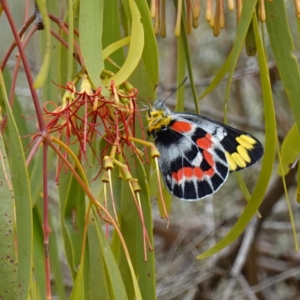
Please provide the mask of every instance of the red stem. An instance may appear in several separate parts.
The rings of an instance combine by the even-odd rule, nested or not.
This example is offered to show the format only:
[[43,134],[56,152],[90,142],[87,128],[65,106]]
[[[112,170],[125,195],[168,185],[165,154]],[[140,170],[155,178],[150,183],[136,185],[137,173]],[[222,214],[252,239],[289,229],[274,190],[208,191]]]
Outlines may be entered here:
[[[0,66],[0,69],[3,71],[10,56],[14,49],[17,44],[16,41],[13,41],[2,62]],[[22,37],[24,33],[34,20],[34,15],[32,15],[26,22],[23,26],[19,32],[19,36]]]
[[6,15],[15,39],[19,52],[24,68],[32,98],[34,104],[38,122],[40,131],[42,135],[46,135],[46,131],[45,124],[43,118],[41,109],[39,103],[38,97],[36,91],[33,86],[34,84],[32,76],[27,58],[25,54],[19,34],[14,21],[10,10],[6,0],[0,0],[2,4],[3,11],[4,11]]
[[14,37],[24,68],[32,98],[38,122],[39,129],[42,137],[44,138],[43,149],[43,182],[44,204],[44,222],[43,226],[44,236],[44,242],[45,264],[46,288],[46,300],[52,300],[51,292],[50,271],[49,246],[49,235],[51,231],[49,226],[48,209],[48,187],[47,164],[48,142],[48,136],[39,101],[36,91],[33,86],[34,84],[28,61],[16,26],[12,15],[8,5],[7,0],[0,0],[1,5],[2,3],[2,8],[5,13]]
[[[13,73],[10,91],[9,98],[9,102],[11,109],[13,106],[14,99],[15,93],[15,89],[17,81],[17,78],[21,60],[19,55],[16,60],[16,61]],[[33,35],[37,29],[37,28],[35,25],[29,32],[29,33],[24,40],[23,45],[24,50]],[[1,128],[2,134],[3,134],[7,121],[7,115],[5,115],[3,119]]]

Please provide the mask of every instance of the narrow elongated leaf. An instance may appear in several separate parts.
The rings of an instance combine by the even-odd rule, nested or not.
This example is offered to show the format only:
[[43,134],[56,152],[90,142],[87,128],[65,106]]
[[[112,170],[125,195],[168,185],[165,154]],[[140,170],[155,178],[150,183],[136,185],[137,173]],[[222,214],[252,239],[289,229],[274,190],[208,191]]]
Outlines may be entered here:
[[[135,2],[137,6],[141,15],[141,20],[143,27],[145,40],[144,43],[144,47],[141,60],[131,76],[130,77],[130,81],[139,88],[139,97],[146,99],[155,99],[155,88],[158,83],[158,52],[157,45],[151,18],[150,17],[149,8],[146,0],[139,0]],[[123,0],[124,6],[126,1]]]
[[[126,291],[122,277],[114,256],[110,248],[110,246],[104,235],[101,224],[98,217],[97,220],[97,224],[95,224],[94,233],[95,234],[94,238],[97,238],[100,247],[97,251],[101,254],[105,268],[104,270],[100,270],[101,272],[105,272],[107,276],[107,281],[110,295],[109,299],[124,300],[128,299]],[[93,234],[91,237],[93,238]]]
[[276,123],[269,77],[269,73],[264,50],[257,24],[256,15],[253,16],[253,25],[256,41],[260,71],[261,81],[264,103],[264,107],[266,131],[265,154],[262,163],[262,168],[251,198],[247,206],[240,217],[238,221],[226,236],[219,242],[210,249],[198,256],[199,260],[210,256],[216,253],[234,241],[243,231],[258,209],[265,194],[272,173],[276,147]]
[[46,32],[46,41],[47,39],[46,47],[46,51],[43,58],[43,62],[39,72],[35,80],[34,87],[37,89],[41,87],[44,83],[45,82],[48,75],[48,70],[50,65],[50,61],[51,41],[50,26],[50,22],[47,11],[46,1],[44,0],[37,0],[36,2],[38,6],[39,11],[42,17],[43,25]]
[[[182,36],[180,36],[177,41],[177,87],[181,84],[184,79],[186,75],[186,58],[184,54],[184,47],[182,39]],[[184,95],[185,93],[185,89],[183,85],[182,87],[177,90],[177,97],[176,106],[175,110],[180,112],[184,110],[184,105],[185,99]],[[196,109],[197,113],[199,113],[198,109],[197,111]]]
[[69,300],[88,299],[90,298],[85,297],[85,293],[84,272],[84,268],[85,266],[83,262],[80,266],[76,279],[74,283],[73,289],[69,298]]
[[[92,220],[89,225],[88,232],[89,253],[90,261],[89,259],[90,264],[89,271],[89,292],[91,299],[98,300],[108,300],[112,299],[109,292],[109,284],[107,278],[107,274],[105,266],[103,259],[102,252],[104,247],[100,242],[97,232],[96,225],[94,220]],[[115,271],[118,272],[118,270]]]
[[272,2],[266,1],[266,22],[273,54],[275,58],[276,64],[292,110],[294,114],[298,129],[300,131],[300,87],[299,83],[300,81],[300,73],[297,59],[293,54],[294,46],[290,31],[287,17],[285,4],[283,0],[277,0],[279,1]]
[[14,212],[14,196],[10,176],[10,169],[8,163],[7,156],[2,135],[0,135],[0,205],[1,209],[0,220],[0,259],[1,263],[0,280],[0,293],[1,297],[9,299],[14,299],[17,293],[17,273],[16,271],[17,267],[14,240],[15,239],[14,234],[15,221]]
[[295,123],[285,138],[282,144],[281,151],[280,156],[281,154],[282,171],[280,166],[277,167],[277,173],[282,176],[287,174],[288,173],[290,169],[290,165],[294,163],[299,155],[300,153],[300,138],[299,131],[297,125],[297,123]]
[[[155,260],[153,251],[149,251],[149,246],[146,241],[145,245],[147,252],[147,261],[145,262],[144,254],[141,245],[136,244],[137,250],[137,256],[135,260],[136,270],[137,276],[139,280],[139,285],[142,295],[142,299],[156,299],[156,289],[155,266]],[[137,156],[136,159],[136,167],[137,169],[136,176],[139,182],[141,189],[139,192],[144,220],[146,230],[149,237],[149,241],[152,247],[154,246],[153,239],[153,223],[149,189],[149,185],[145,176],[145,172],[143,164]],[[143,235],[142,225],[140,218],[137,221],[137,239]]]
[[18,131],[6,94],[2,73],[0,71],[0,81],[1,97],[5,105],[7,117],[8,118],[7,127],[8,139],[6,148],[10,150],[8,154],[10,168],[13,188],[15,197],[15,212],[17,223],[17,233],[18,257],[17,272],[18,278],[17,287],[18,299],[23,300],[27,299],[28,295],[31,272],[32,250],[32,223],[31,202],[29,182],[29,178],[25,162],[24,152]]
[[130,43],[131,38],[129,36],[111,44],[104,49],[102,53],[103,57],[103,59],[105,59],[112,54],[121,48]]
[[[122,36],[121,31],[122,27],[121,24],[121,20],[120,5],[119,0],[104,1],[103,27],[103,34],[102,38],[103,48],[106,48],[115,43],[122,40]],[[121,66],[124,62],[124,49],[119,48],[109,54],[111,59],[118,65]],[[116,73],[117,69],[111,64],[108,65],[106,61],[105,64],[106,68]],[[104,58],[104,52],[103,55]],[[129,38],[131,37],[126,37]]]
[[79,24],[80,36],[80,44],[82,53],[84,60],[85,66],[88,72],[90,78],[95,87],[102,86],[100,75],[104,68],[104,62],[102,56],[102,46],[103,14],[103,10],[104,0],[86,0],[80,2],[80,20]]
[[[181,46],[185,56],[186,65],[188,73],[189,79],[191,85],[191,89],[193,97],[194,104],[196,113],[200,114],[199,106],[197,100],[197,94],[194,81],[191,58],[189,45],[187,36],[186,27],[183,17],[182,16],[181,25],[181,34],[179,42],[179,43],[183,44]],[[185,74],[182,73],[180,77],[177,78],[177,84],[180,85],[185,75]]]
[[131,30],[131,41],[126,59],[123,65],[117,73],[108,79],[103,80],[103,85],[108,86],[112,80],[117,86],[121,84],[126,81],[136,68],[142,56],[143,51],[144,47],[144,31],[143,26],[141,22],[141,16],[138,8],[136,4],[133,0],[128,0],[132,19]]
[[75,278],[80,263],[82,242],[83,230],[84,226],[85,208],[85,196],[83,191],[73,176],[66,176],[66,181],[62,180],[60,182],[60,198],[61,222],[63,229],[63,237],[66,249],[66,254],[69,265],[73,278]]

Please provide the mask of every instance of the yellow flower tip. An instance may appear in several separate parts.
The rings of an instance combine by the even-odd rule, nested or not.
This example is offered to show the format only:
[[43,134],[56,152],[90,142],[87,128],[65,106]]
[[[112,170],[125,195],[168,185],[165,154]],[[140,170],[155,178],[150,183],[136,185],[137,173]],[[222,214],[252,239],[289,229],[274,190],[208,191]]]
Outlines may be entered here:
[[61,110],[65,108],[68,103],[74,101],[75,99],[75,92],[70,92],[72,91],[68,90],[64,93],[64,95],[62,99],[62,105],[59,110]]
[[124,87],[127,92],[130,92],[134,90],[135,89],[133,85],[127,81],[126,80],[123,84]]
[[192,20],[188,21],[187,20],[186,29],[187,34],[191,34],[192,30],[192,25],[191,21]]
[[177,11],[176,19],[175,32],[175,36],[178,37],[180,36],[181,27],[181,23],[182,7],[182,0],[178,0]]
[[160,23],[159,16],[156,16],[154,22],[154,31],[156,35],[159,33]]
[[195,6],[193,10],[193,19],[198,20],[200,16],[200,6]]
[[295,9],[297,18],[299,18],[300,12],[300,1],[298,0],[294,0]]
[[260,0],[259,6],[259,10],[258,12],[260,21],[263,22],[267,21],[266,20],[266,13],[265,9],[264,0]]
[[180,28],[176,27],[175,28],[174,34],[176,37],[180,37]]
[[234,1],[232,0],[228,0],[228,9],[231,11],[235,10],[234,9]]
[[130,181],[132,185],[133,190],[134,192],[138,192],[141,191],[141,187],[140,186],[137,178],[133,178],[131,179],[130,180]]
[[212,18],[210,22],[207,24],[212,28],[214,28],[214,18]]
[[206,12],[206,20],[208,23],[212,21],[211,20],[213,19],[213,16],[212,11],[207,9]]
[[213,27],[213,35],[216,37],[218,37],[221,31],[220,27],[217,25]]
[[107,171],[105,170],[104,174],[102,176],[101,181],[107,183],[109,182],[109,176]]
[[113,161],[109,156],[105,156],[103,159],[103,166],[105,170],[113,169],[114,167]]
[[207,0],[206,7],[206,20],[207,22],[211,22],[211,21],[213,18],[212,4],[212,0]]
[[122,165],[120,169],[122,174],[122,178],[126,181],[128,181],[132,179],[132,176],[127,165]]
[[160,157],[160,154],[158,150],[154,144],[151,144],[150,147],[150,154],[152,158],[159,157]]
[[100,98],[96,97],[95,98],[93,106],[93,109],[91,110],[96,111],[98,108],[98,99]]
[[266,21],[266,15],[262,13],[260,13],[259,16],[260,23],[261,21],[262,23]]
[[199,23],[198,19],[193,19],[193,25],[192,23],[193,27],[194,28],[196,29],[197,27],[198,29]]
[[83,75],[82,78],[82,82],[80,88],[80,93],[86,93],[88,95],[92,95],[93,93],[91,84],[87,76],[85,75]]
[[225,23],[224,8],[224,4],[223,0],[219,1],[221,2],[218,2],[217,11],[216,15],[217,15],[219,26],[220,29],[223,29],[225,27]]
[[237,0],[236,3],[236,9],[237,23],[238,25],[241,16],[242,6],[242,0]]
[[152,19],[155,18],[156,14],[156,1],[158,0],[153,0],[151,1],[150,16]]
[[167,37],[166,36],[166,26],[162,26],[160,32],[160,36],[163,38]]

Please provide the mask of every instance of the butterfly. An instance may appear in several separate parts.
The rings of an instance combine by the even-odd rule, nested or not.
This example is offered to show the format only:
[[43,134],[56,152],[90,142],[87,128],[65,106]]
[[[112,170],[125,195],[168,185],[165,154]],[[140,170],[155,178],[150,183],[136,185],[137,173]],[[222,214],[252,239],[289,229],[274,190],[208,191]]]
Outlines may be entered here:
[[228,177],[229,173],[233,171],[238,171],[247,167],[253,164],[261,158],[263,154],[263,146],[256,138],[251,135],[226,125],[203,116],[190,113],[174,113],[165,105],[164,101],[156,100],[153,105],[152,109],[147,117],[148,125],[148,133],[154,136],[154,142],[160,154],[158,159],[160,170],[166,186],[170,193],[179,198],[188,201],[201,199],[218,191]]

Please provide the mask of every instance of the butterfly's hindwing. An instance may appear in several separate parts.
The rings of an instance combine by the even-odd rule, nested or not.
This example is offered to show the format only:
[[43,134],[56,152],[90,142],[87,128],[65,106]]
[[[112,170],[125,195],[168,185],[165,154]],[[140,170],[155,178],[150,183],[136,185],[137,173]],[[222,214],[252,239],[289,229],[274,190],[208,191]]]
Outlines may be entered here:
[[251,165],[261,158],[263,154],[263,148],[261,144],[257,139],[250,135],[221,123],[199,115],[184,113],[172,113],[161,100],[154,103],[154,110],[149,113],[148,122],[148,129],[149,133],[154,135],[156,147],[160,153],[159,164],[164,181],[167,187],[172,194],[183,200],[196,200],[207,196],[217,191],[227,178],[229,171],[237,171]]
[[161,155],[159,159],[159,163],[166,185],[171,192],[180,199],[191,200],[199,199],[216,192],[226,179],[228,174],[228,166],[224,150],[220,144],[210,135],[206,131],[199,127],[178,118],[170,123],[170,126],[163,129],[156,134],[156,145]]

